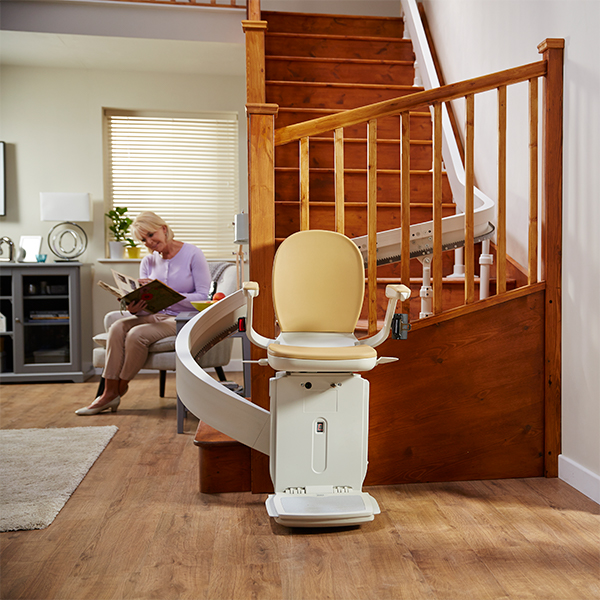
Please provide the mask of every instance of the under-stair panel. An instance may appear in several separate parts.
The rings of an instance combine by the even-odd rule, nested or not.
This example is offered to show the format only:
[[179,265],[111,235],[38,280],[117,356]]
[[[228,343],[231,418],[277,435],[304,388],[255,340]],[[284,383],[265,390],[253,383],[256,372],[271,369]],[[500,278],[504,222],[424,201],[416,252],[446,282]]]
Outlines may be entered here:
[[544,476],[544,291],[538,291],[488,308],[414,329],[404,341],[389,340],[378,348],[379,355],[399,357],[399,361],[378,367],[366,375],[371,383],[371,392],[368,485],[383,485],[399,483]]

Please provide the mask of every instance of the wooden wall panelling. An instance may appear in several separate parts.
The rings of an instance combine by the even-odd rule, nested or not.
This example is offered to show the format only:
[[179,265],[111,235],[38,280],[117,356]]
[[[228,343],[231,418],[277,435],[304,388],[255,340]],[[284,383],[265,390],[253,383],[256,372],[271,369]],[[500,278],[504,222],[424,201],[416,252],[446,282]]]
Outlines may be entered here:
[[398,362],[380,366],[365,375],[371,383],[371,394],[368,485],[416,482],[542,476],[544,467],[544,292],[539,291],[446,321],[420,327],[410,332],[406,341],[387,340],[380,348],[380,355],[399,357]]

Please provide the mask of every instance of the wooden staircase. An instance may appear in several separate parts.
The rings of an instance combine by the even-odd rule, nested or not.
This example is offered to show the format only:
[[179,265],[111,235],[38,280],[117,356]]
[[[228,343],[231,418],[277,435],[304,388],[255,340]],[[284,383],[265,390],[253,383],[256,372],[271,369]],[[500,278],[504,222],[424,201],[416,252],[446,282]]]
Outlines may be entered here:
[[[262,17],[268,24],[265,40],[266,101],[279,106],[275,124],[276,128],[423,90],[415,84],[414,54],[411,41],[403,38],[404,27],[402,18],[360,17],[263,12]],[[367,128],[364,124],[344,129],[345,234],[352,238],[367,234]],[[401,123],[397,116],[378,120],[378,190],[377,231],[400,227],[400,155],[398,151]],[[410,166],[411,172],[411,224],[431,220],[433,211],[432,142],[432,121],[429,109],[411,112]],[[309,148],[310,182],[310,228],[335,230],[334,181],[334,144],[333,131],[311,139]],[[276,147],[275,162],[275,235],[277,244],[300,228],[299,148],[295,143]],[[383,318],[386,306],[385,284],[400,281],[397,264],[378,267],[378,317]],[[464,294],[460,280],[444,279],[444,309],[460,306]],[[447,176],[443,173],[443,216],[453,215],[456,210]],[[411,286],[418,296],[421,285],[422,266],[414,258],[411,262]],[[444,256],[444,276],[451,275],[453,268],[452,253]],[[418,302],[412,302],[411,319],[417,319],[419,314]],[[366,304],[360,322],[366,321]],[[514,278],[508,285],[515,287]]]
[[[453,265],[452,251],[442,253],[443,311],[427,319],[418,319],[418,297],[410,306],[412,330],[406,341],[387,340],[378,350],[380,355],[397,357],[400,361],[378,367],[365,375],[371,386],[368,485],[511,477],[556,476],[560,439],[560,300],[560,163],[560,124],[562,120],[562,40],[547,40],[541,46],[545,61],[488,76],[500,86],[548,75],[547,89],[561,97],[553,98],[546,116],[545,208],[541,227],[547,231],[540,250],[545,281],[531,276],[531,260],[528,274],[500,252],[498,263],[502,268],[498,294],[492,278],[492,297],[479,302],[465,301],[465,285],[449,278]],[[301,183],[301,155],[298,144],[276,141],[281,128],[332,115],[384,99],[405,97],[421,89],[413,86],[414,60],[411,42],[402,38],[404,25],[400,19],[255,12],[244,24],[247,40],[248,86],[249,146],[250,278],[260,284],[261,293],[255,305],[255,324],[262,335],[275,336],[269,274],[276,245],[300,228],[307,185]],[[308,188],[310,229],[339,229],[334,197],[340,197],[338,131],[335,136],[322,126],[310,126],[321,133],[307,133],[309,173]],[[420,95],[410,110],[410,219],[411,224],[432,219],[434,173],[440,173],[440,159],[432,159],[432,121],[428,106],[420,106]],[[401,137],[401,117],[377,115],[377,232],[401,226],[399,141]],[[351,237],[367,234],[367,137],[367,126],[350,123],[343,127],[344,232]],[[268,457],[253,450],[249,459],[241,452],[229,461],[243,461],[250,473],[253,492],[269,492]],[[378,266],[376,292],[378,315],[383,311],[385,284],[400,281],[401,264]],[[253,367],[251,400],[267,409],[269,368]],[[202,476],[217,492],[219,474],[228,470],[215,453]],[[442,216],[454,214],[455,208],[447,179],[442,172]],[[420,288],[421,265],[414,258],[403,272],[415,292]],[[215,450],[203,440],[200,428],[196,442],[202,448]],[[462,88],[493,86],[464,82]],[[236,489],[230,479],[222,491]],[[253,359],[263,355],[253,347]]]

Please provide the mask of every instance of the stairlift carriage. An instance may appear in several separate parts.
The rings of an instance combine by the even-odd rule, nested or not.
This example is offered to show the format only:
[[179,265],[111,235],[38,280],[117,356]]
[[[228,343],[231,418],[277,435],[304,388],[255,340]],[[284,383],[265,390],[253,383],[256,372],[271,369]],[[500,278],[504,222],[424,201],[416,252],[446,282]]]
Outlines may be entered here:
[[[276,339],[267,339],[254,330],[252,323],[253,301],[260,291],[257,283],[245,282],[243,291],[247,304],[246,333],[252,343],[267,350],[267,357],[259,362],[275,369],[276,375],[270,381],[271,414],[224,389],[219,393],[193,360],[193,355],[201,353],[206,340],[243,311],[239,291],[199,315],[186,326],[177,339],[177,390],[184,404],[201,419],[221,431],[264,452],[269,430],[270,472],[275,492],[266,501],[267,513],[282,525],[300,527],[339,526],[358,524],[372,520],[380,511],[375,499],[361,489],[367,469],[369,383],[358,374],[395,359],[377,356],[375,347],[387,339],[398,300],[406,300],[411,292],[405,285],[387,285],[388,306],[382,331],[359,341],[354,334],[364,298],[364,269],[362,256],[356,245],[344,235],[329,231],[312,230],[299,232],[284,240],[276,254],[273,267],[273,301],[280,332]],[[193,379],[199,377],[211,386],[203,398],[199,398]],[[195,325],[203,316],[209,331],[202,334]]]

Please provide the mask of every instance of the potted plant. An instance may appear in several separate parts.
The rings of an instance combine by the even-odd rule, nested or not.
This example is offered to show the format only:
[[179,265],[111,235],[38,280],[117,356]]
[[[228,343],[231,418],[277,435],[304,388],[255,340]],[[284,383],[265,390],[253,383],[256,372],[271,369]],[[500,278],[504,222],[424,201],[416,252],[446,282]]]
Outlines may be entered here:
[[137,246],[136,242],[131,238],[126,238],[125,250],[126,250],[128,258],[133,259],[137,259],[141,257],[141,248]]
[[[127,235],[130,227],[133,221],[125,213],[129,210],[125,207],[115,207],[104,215],[111,220],[112,224],[108,225],[113,237],[113,241],[109,241],[110,258],[124,258],[124,245],[128,240]],[[136,244],[131,240],[134,246]]]

